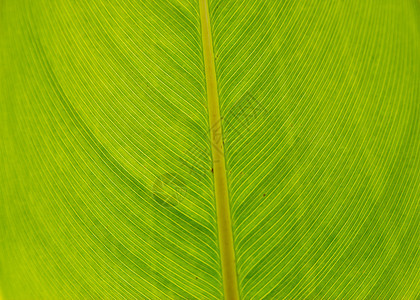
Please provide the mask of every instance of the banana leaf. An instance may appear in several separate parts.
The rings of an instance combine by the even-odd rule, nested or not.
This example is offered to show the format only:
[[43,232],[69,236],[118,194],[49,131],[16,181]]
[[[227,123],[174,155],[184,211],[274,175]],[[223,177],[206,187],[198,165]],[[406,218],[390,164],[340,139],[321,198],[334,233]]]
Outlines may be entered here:
[[420,2],[416,0],[327,1],[311,0],[128,0],[124,1],[4,0],[0,1],[0,157],[0,293],[4,299],[420,299]]

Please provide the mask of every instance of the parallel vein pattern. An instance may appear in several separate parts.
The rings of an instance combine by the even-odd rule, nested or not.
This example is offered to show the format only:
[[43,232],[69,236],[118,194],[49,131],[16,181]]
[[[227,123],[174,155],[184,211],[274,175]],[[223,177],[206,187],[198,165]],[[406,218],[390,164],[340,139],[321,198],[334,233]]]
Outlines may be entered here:
[[2,53],[12,53],[10,60],[4,60],[5,70],[2,74],[2,91],[12,89],[2,96],[2,106],[8,113],[1,125],[7,126],[1,139],[5,142],[6,167],[0,217],[2,226],[6,229],[1,251],[1,284],[5,298],[62,299],[94,298],[169,299],[221,299],[222,290],[210,156],[202,51],[198,3],[171,1],[126,1],[122,3],[66,1],[6,1],[4,14],[8,24],[2,24],[2,32],[7,32],[7,41],[2,44]]
[[420,96],[419,1],[232,1],[212,0],[210,4],[213,28],[227,159],[240,290],[243,299],[417,299],[420,294],[419,269],[420,265],[419,200]]
[[[211,152],[199,0],[90,1],[0,0],[0,297],[8,299],[220,299],[224,297]],[[227,175],[240,299],[420,299],[420,4],[418,0],[325,1],[315,0],[208,0],[220,105]]]

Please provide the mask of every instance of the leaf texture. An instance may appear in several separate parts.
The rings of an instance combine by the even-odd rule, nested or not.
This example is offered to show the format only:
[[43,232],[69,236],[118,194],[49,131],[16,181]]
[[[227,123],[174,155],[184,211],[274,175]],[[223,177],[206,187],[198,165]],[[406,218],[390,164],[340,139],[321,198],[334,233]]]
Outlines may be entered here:
[[7,215],[2,218],[7,230],[3,258],[8,260],[3,269],[6,295],[25,298],[29,291],[37,298],[83,298],[87,296],[97,298],[117,297],[165,299],[174,298],[221,298],[221,282],[207,129],[208,125],[205,103],[204,79],[198,9],[198,5],[164,2],[87,3],[62,1],[53,3],[40,1],[29,7],[8,2],[10,25],[10,42],[18,52],[5,79],[12,75],[13,93],[7,101],[12,119],[5,124],[16,128],[7,130],[14,146],[5,148],[16,153],[8,155],[21,161],[6,165],[10,178],[4,199]]
[[213,0],[212,12],[220,87],[221,109],[225,117],[227,156],[240,287],[243,299],[415,299],[419,294],[418,268],[419,264],[419,115],[419,59],[418,2],[408,1],[402,4],[391,1],[354,1],[350,2],[294,1],[239,3],[234,4]]
[[[1,127],[0,289],[4,299],[223,299],[224,294],[212,152],[201,23],[199,0],[137,1],[45,1],[1,1],[0,5],[1,99],[0,103]],[[420,5],[417,0],[329,1],[236,1],[208,0],[216,71],[228,192],[240,299],[417,299],[420,294],[420,210]]]

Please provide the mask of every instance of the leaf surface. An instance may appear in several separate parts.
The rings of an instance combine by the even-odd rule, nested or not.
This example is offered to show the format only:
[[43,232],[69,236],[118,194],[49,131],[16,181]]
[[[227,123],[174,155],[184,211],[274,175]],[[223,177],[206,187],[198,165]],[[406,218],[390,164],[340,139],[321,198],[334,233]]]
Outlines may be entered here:
[[419,216],[420,176],[420,6],[417,0],[331,1],[207,1],[219,117],[214,123],[209,115],[211,102],[202,28],[204,17],[198,0],[140,1],[6,1],[0,2],[1,96],[1,209],[0,288],[5,299],[117,298],[140,299],[225,299],[224,253],[221,249],[218,184],[214,145],[221,145],[228,204],[234,254],[239,299],[416,299],[420,294]]

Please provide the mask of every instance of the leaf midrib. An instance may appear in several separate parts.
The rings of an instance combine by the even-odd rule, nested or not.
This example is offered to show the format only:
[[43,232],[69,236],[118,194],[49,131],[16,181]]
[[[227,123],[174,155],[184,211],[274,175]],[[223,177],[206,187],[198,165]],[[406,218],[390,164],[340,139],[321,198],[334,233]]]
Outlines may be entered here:
[[203,53],[205,69],[208,107],[213,166],[216,207],[219,241],[219,245],[222,271],[223,287],[225,299],[234,300],[239,299],[235,258],[229,201],[223,142],[223,138],[221,124],[219,100],[217,86],[212,36],[208,4],[208,0],[199,0],[203,48]]

